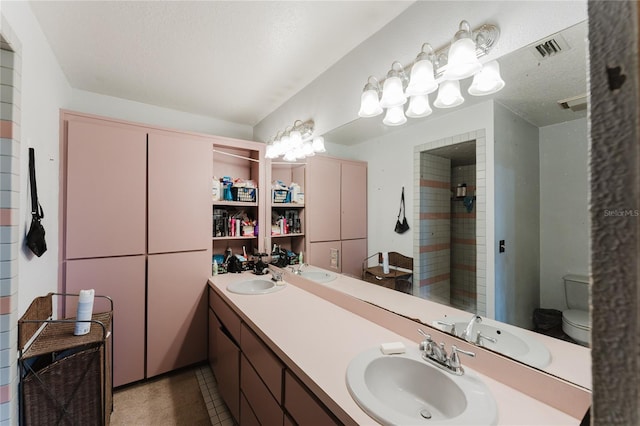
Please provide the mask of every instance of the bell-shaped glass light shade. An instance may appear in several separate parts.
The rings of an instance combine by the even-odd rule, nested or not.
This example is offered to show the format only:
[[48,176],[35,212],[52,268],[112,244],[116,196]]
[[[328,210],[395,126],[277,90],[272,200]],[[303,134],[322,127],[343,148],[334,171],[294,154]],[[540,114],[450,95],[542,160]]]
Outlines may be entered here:
[[432,110],[429,104],[428,95],[415,95],[410,98],[409,106],[406,113],[406,116],[412,118],[418,118],[425,117],[431,114]]
[[416,62],[412,67],[410,77],[409,83],[405,92],[406,96],[425,95],[434,92],[438,87],[434,77],[433,63],[427,59],[423,59]]
[[289,150],[291,151],[288,151],[284,154],[283,159],[286,161],[292,162],[296,161],[297,158],[294,152],[295,151]]
[[445,80],[458,80],[467,78],[473,75],[483,67],[476,56],[476,46],[474,41],[471,38],[465,37],[457,40],[453,43],[449,49],[447,67],[443,76]]
[[302,154],[306,157],[314,156],[315,154],[311,140],[306,140],[302,145]]
[[290,142],[294,147],[299,145],[302,141],[302,139],[300,131],[296,130],[292,130],[290,133]]
[[358,115],[363,118],[373,117],[379,115],[383,112],[378,96],[378,92],[374,89],[370,89],[363,92],[361,96],[361,105],[359,110]]
[[450,108],[455,107],[463,103],[464,99],[460,92],[460,88],[459,81],[455,80],[445,80],[440,84],[437,98],[434,103],[434,106],[438,108]]
[[324,138],[321,136],[319,136],[314,138],[312,143],[313,151],[316,153],[322,153],[326,152],[326,149],[324,143]]
[[285,134],[281,137],[280,142],[280,147],[281,151],[283,154],[291,150],[292,147],[290,141],[290,136],[287,134]]
[[385,116],[383,120],[383,124],[390,126],[398,126],[404,124],[407,120],[405,115],[404,110],[402,105],[392,107],[388,108]]
[[272,158],[276,158],[282,155],[283,154],[282,143],[279,139],[275,141],[272,146],[272,154],[274,157]]
[[492,94],[497,92],[505,86],[505,83],[502,79],[500,73],[499,63],[495,60],[485,64],[481,70],[475,75],[472,83],[468,90],[468,93],[474,96],[480,96]]
[[267,144],[265,152],[265,157],[269,159],[273,159],[277,158],[274,145],[272,143],[268,143],[270,144]]
[[383,108],[388,108],[405,105],[407,99],[404,93],[402,80],[396,76],[391,76],[384,81],[382,97],[380,101],[380,106]]

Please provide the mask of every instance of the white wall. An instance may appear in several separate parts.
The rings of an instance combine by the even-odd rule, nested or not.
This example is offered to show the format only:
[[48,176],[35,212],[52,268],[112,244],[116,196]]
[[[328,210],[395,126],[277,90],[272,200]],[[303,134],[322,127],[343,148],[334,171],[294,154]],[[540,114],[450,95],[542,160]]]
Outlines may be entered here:
[[21,315],[33,298],[57,290],[58,268],[58,216],[59,164],[58,151],[59,129],[59,108],[67,104],[71,96],[71,89],[32,12],[28,2],[2,2],[2,15],[22,44],[21,85],[21,98],[18,103],[21,108],[20,191],[20,212],[19,239],[23,239],[30,221],[30,200],[28,182],[28,147],[35,147],[38,195],[45,214],[43,222],[45,228],[48,251],[40,258],[35,257],[25,247],[19,254],[19,271],[18,314]]
[[499,104],[495,103],[494,169],[495,175],[495,241],[497,246],[499,240],[505,240],[506,250],[502,253],[496,253],[495,274],[496,308],[495,319],[525,328],[533,328],[532,320],[533,310],[539,306],[539,275],[540,267],[539,252],[540,248],[539,237],[540,228],[539,211],[539,129]]
[[587,132],[588,123],[586,117],[568,122],[544,127],[540,129],[540,283],[540,300],[542,308],[566,309],[564,289],[562,277],[567,274],[589,275],[589,203],[588,156],[589,142]]

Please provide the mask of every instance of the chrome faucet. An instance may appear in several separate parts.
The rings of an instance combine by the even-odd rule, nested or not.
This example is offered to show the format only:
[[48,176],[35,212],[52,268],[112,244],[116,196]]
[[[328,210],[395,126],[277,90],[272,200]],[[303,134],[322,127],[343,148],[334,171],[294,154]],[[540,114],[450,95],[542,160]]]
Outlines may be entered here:
[[473,330],[475,322],[476,323],[481,323],[482,319],[479,315],[475,314],[474,315],[470,320],[465,329],[460,336],[463,339],[469,342],[474,343],[473,334]]
[[463,375],[464,373],[459,356],[459,353],[461,353],[475,358],[475,353],[457,348],[458,347],[452,344],[451,351],[451,355],[447,354],[444,343],[442,341],[439,345],[434,341],[432,340],[430,335],[426,334],[423,330],[418,329],[418,332],[424,336],[425,340],[420,343],[419,348],[422,354],[422,358],[443,369],[452,374],[459,375]]
[[302,275],[302,268],[308,266],[308,264],[304,263],[299,263],[297,268],[296,268],[293,266],[290,267],[291,271],[296,275]]
[[272,281],[279,282],[283,281],[282,273],[280,272],[275,271],[271,269],[269,270],[271,273],[272,277]]

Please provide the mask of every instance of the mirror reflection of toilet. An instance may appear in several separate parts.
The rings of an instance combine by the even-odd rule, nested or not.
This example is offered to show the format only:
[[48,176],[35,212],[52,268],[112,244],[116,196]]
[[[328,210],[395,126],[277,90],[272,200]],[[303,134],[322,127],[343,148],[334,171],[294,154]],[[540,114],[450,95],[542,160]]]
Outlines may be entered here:
[[575,275],[567,275],[563,277],[564,281],[565,293],[568,309],[562,312],[562,328],[565,333],[579,344],[586,346],[590,346],[590,333],[591,329],[589,315],[589,279],[587,276]]

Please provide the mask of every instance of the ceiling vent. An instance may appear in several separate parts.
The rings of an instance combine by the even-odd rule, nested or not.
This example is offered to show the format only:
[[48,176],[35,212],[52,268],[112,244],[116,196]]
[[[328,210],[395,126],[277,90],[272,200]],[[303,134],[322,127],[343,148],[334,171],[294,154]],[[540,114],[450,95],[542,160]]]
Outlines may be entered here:
[[587,94],[583,94],[585,95],[581,95],[561,100],[557,101],[560,106],[564,109],[569,109],[575,112],[585,110],[587,107]]
[[565,51],[571,49],[560,33],[558,33],[538,43],[537,43],[530,48],[538,60],[544,60],[557,55]]

